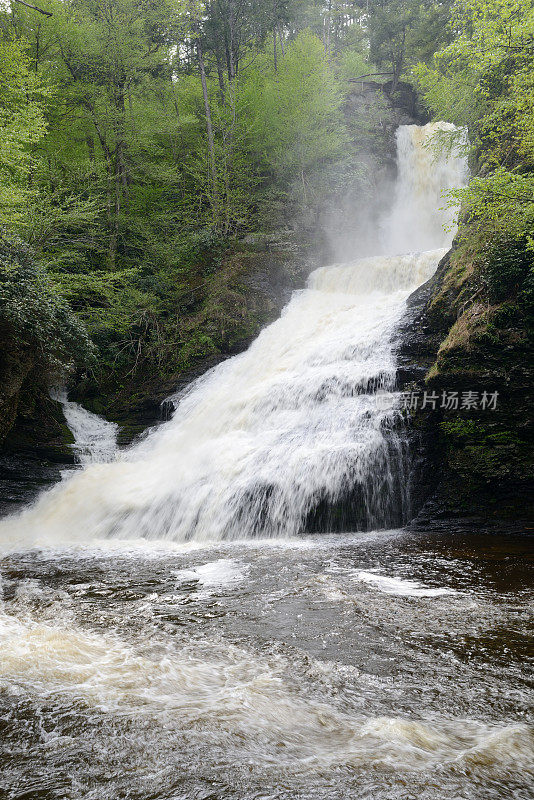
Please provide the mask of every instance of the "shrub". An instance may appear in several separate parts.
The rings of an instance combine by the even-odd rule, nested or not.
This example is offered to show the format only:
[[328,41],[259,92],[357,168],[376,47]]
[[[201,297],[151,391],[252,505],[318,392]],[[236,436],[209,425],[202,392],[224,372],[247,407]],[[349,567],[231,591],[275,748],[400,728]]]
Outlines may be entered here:
[[492,244],[486,251],[481,263],[483,277],[486,283],[490,302],[495,303],[503,302],[511,297],[514,297],[525,290],[533,262],[533,256],[532,251],[528,249],[526,238],[514,239],[508,237]]
[[0,323],[5,339],[16,339],[17,345],[33,348],[37,354],[37,364],[52,378],[56,378],[76,365],[86,363],[94,357],[94,348],[83,325],[77,318],[67,302],[61,298],[42,267],[36,264],[30,249],[19,240],[0,234]]

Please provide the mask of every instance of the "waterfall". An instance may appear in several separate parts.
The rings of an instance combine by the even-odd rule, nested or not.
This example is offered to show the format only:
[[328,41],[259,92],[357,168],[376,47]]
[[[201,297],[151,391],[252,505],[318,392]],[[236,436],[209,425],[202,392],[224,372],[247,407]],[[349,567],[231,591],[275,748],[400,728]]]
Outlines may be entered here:
[[[446,206],[446,201],[443,197],[443,192],[466,185],[468,173],[466,153],[467,134],[450,123],[438,122],[421,126],[411,125],[399,127],[396,132],[398,175],[393,206],[383,226],[384,241],[386,252],[393,254],[403,252],[424,251],[439,247],[449,247],[455,227],[456,208]],[[445,138],[449,146],[437,149],[440,138]]]
[[101,418],[97,415],[88,411],[80,405],[68,400],[67,392],[63,389],[59,389],[51,391],[51,397],[61,404],[66,422],[75,439],[73,449],[77,462],[83,466],[110,461],[115,457],[117,450],[117,443],[118,425]]
[[225,361],[197,381],[184,394],[172,419],[111,463],[93,464],[41,497],[35,506],[3,525],[2,536],[37,544],[80,541],[115,536],[126,538],[167,538],[177,541],[297,535],[304,530],[365,529],[400,526],[408,516],[404,441],[398,431],[401,418],[395,384],[394,334],[410,293],[431,276],[453,235],[442,226],[450,222],[449,213],[441,211],[440,191],[463,182],[466,168],[459,155],[433,160],[425,142],[444,123],[423,127],[405,126],[398,134],[399,179],[394,209],[384,235],[389,249],[401,255],[368,257],[353,263],[320,268],[310,276],[306,290],[296,292],[278,320],[262,331],[247,352]]

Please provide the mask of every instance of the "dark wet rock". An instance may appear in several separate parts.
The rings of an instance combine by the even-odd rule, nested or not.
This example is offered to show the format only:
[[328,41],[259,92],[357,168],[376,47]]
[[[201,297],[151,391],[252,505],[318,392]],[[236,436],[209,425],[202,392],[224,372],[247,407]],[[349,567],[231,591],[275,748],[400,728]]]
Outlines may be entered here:
[[60,480],[62,471],[74,468],[75,461],[72,449],[73,437],[65,422],[60,404],[54,401],[42,392],[35,391],[23,397],[17,423],[9,432],[0,451],[0,515],[8,514],[34,499],[43,490]]
[[[497,526],[513,522],[522,530],[531,530],[534,517],[532,476],[534,447],[532,417],[533,355],[523,313],[520,308],[515,315],[499,316],[498,308],[476,305],[480,297],[474,299],[477,277],[471,265],[464,265],[454,248],[441,262],[433,278],[410,297],[407,311],[400,328],[398,352],[399,368],[398,382],[402,391],[419,393],[420,405],[425,392],[437,394],[436,409],[420,407],[409,415],[409,432],[412,457],[411,491],[415,526],[427,526],[438,520],[445,526],[452,523]],[[440,407],[443,392],[475,392],[481,399],[483,392],[498,392],[497,408],[447,409]]]

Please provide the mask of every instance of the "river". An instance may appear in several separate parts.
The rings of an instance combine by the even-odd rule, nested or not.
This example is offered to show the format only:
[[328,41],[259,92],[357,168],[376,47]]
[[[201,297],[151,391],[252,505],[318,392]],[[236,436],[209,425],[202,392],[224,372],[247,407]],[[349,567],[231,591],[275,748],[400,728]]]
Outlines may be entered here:
[[388,798],[479,799],[532,797],[534,738],[529,728],[528,637],[533,625],[527,578],[527,545],[523,537],[384,531],[308,538],[201,545],[124,544],[16,554],[2,559],[5,603],[0,620],[3,650],[0,661],[3,776],[8,798],[158,798],[218,800]]
[[442,208],[441,192],[466,180],[466,160],[459,152],[435,158],[428,140],[437,132],[454,133],[452,126],[440,123],[423,127],[405,126],[398,133],[399,176],[391,212],[377,229],[377,256],[314,271],[304,291],[295,293],[280,319],[264,330],[248,351],[218,366],[174,399],[175,415],[125,451],[116,448],[116,428],[58,394],[76,439],[75,452],[81,466],[21,513],[0,522],[0,719],[4,796],[10,800],[116,800],[289,800],[518,798],[532,797],[534,741],[528,718],[529,628],[532,622],[527,538],[455,528],[417,532],[406,526],[411,516],[406,425],[396,384],[395,335],[410,293],[431,276],[452,239],[453,210]]

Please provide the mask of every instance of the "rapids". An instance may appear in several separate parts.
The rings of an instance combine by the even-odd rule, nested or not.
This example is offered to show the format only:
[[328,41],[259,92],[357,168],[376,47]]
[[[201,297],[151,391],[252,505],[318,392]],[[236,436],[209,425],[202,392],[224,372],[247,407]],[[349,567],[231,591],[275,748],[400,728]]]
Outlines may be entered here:
[[[296,292],[278,320],[264,330],[246,352],[221,364],[191,386],[182,397],[172,419],[128,451],[123,451],[109,464],[84,462],[87,467],[42,497],[35,506],[0,528],[4,540],[40,545],[103,539],[110,537],[208,541],[262,537],[294,536],[304,531],[341,529],[366,530],[403,525],[409,518],[407,455],[395,385],[394,335],[408,295],[432,275],[452,238],[450,210],[440,210],[440,193],[465,181],[467,166],[460,152],[438,157],[430,145],[433,135],[453,127],[439,122],[422,127],[405,126],[398,133],[399,176],[393,208],[377,237],[377,256],[318,269],[310,275],[306,290]],[[72,404],[65,402],[65,412],[73,416]]]
[[4,607],[0,613],[0,770],[6,798],[64,798],[70,800],[195,800],[344,800],[348,798],[444,800],[530,800],[534,770],[534,737],[529,722],[528,637],[533,623],[528,586],[528,543],[520,538],[448,533],[444,535],[383,532],[215,543],[209,545],[107,540],[98,545],[8,554],[0,562],[4,585]]
[[[116,429],[60,395],[81,467],[21,514],[0,523],[0,796],[10,800],[445,800],[530,800],[534,776],[534,737],[529,721],[529,632],[533,627],[526,538],[456,531],[415,533],[397,529],[409,516],[406,449],[395,381],[394,333],[410,292],[432,275],[452,236],[450,210],[439,211],[440,192],[465,180],[466,166],[460,154],[434,161],[426,142],[442,124],[399,129],[399,178],[392,212],[380,230],[375,257],[315,270],[305,290],[295,294],[279,320],[264,330],[247,352],[218,366],[182,394],[173,417],[128,450],[116,450]],[[348,506],[352,533],[331,533],[328,528]],[[327,531],[307,538],[306,528]]]

